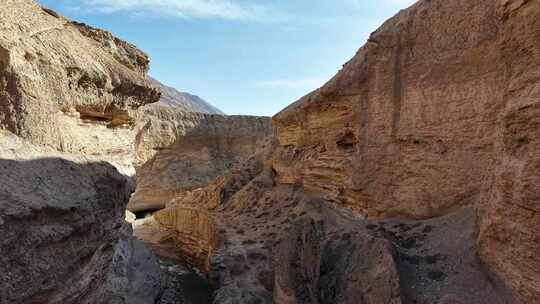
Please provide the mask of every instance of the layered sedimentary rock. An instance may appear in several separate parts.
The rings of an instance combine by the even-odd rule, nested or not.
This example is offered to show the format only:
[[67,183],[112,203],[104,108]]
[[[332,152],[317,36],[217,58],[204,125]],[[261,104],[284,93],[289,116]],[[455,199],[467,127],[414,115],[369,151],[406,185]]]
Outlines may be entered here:
[[[215,245],[209,252],[210,266],[208,275],[216,289],[214,303],[462,303],[514,303],[506,287],[488,274],[476,257],[475,209],[470,207],[458,210],[449,215],[422,221],[395,218],[383,220],[366,220],[342,208],[336,208],[326,202],[305,193],[301,188],[288,185],[278,185],[271,169],[266,167],[253,177],[232,187],[223,187],[222,181],[235,180],[234,173],[229,173],[208,186],[195,192],[200,194],[174,200],[169,207],[157,213],[174,214],[175,210],[198,208],[200,214],[215,221]],[[176,244],[185,243],[185,234],[197,235],[196,225],[188,225],[183,232],[177,229],[172,237]],[[200,249],[189,252],[177,250],[177,254],[190,260]],[[175,220],[183,221],[180,211]],[[145,228],[140,227],[135,230],[144,233]],[[226,193],[222,197],[216,193]],[[194,265],[201,264],[191,260]]]
[[430,217],[447,213],[459,206],[482,202],[480,216],[480,253],[489,266],[512,287],[520,299],[526,303],[537,297],[540,290],[540,270],[537,256],[540,242],[535,232],[539,225],[537,205],[540,191],[537,186],[538,176],[538,105],[540,78],[537,68],[540,64],[539,25],[540,5],[538,1],[422,1],[390,20],[372,35],[367,43],[336,77],[323,87],[285,110],[273,119],[280,147],[274,158],[274,166],[280,183],[301,185],[306,190],[371,217],[384,217],[395,214],[419,217]]
[[226,116],[195,113],[189,113],[165,107],[151,106],[146,109],[140,124],[136,142],[136,152],[139,165],[144,163],[137,171],[137,190],[128,207],[131,211],[152,210],[161,209],[171,200],[186,191],[190,191],[205,186],[210,182],[231,169],[242,160],[252,155],[267,138],[271,133],[270,119],[265,117],[235,116]]
[[158,101],[160,97],[159,91],[150,86],[146,76],[149,61],[147,55],[132,45],[114,37],[109,33],[80,23],[72,22],[47,9],[43,9],[31,0],[7,0],[0,3],[0,110],[0,128],[6,129],[38,145],[50,147],[60,151],[96,156],[106,160],[116,162],[119,167],[134,173],[130,167],[133,154],[135,110],[141,106]]
[[60,153],[36,147],[5,131],[0,132],[0,221],[2,255],[0,257],[0,298],[2,303],[154,303],[161,288],[160,269],[153,255],[131,236],[131,228],[124,224],[124,210],[131,191],[128,181],[111,165],[87,158]]
[[540,18],[540,3],[536,1],[504,1],[498,7],[498,14],[502,21],[500,45],[502,50],[505,84],[503,88],[503,102],[498,116],[499,122],[496,129],[497,140],[495,144],[495,150],[498,156],[495,169],[486,186],[481,205],[479,245],[482,258],[516,291],[523,303],[535,303],[540,296],[540,238],[538,231],[540,224]]
[[499,117],[503,106],[506,83],[502,43],[506,38],[501,33],[504,23],[497,11],[500,1],[422,1],[393,17],[371,35],[367,42],[329,83],[289,107],[273,118],[280,149],[274,156],[274,167],[282,184],[297,184],[330,200],[371,217],[379,217],[400,214],[417,217],[429,217],[443,214],[455,207],[477,202],[485,176],[491,173],[496,156],[494,145]]
[[216,244],[216,227],[213,219],[206,211],[191,208],[179,207],[158,211],[154,216],[156,220],[160,225],[173,231],[176,241],[176,246],[178,250],[178,255],[184,258],[189,263],[196,266],[203,271],[209,272],[209,259]]
[[[223,177],[205,188],[190,192],[172,201],[171,206],[198,206],[215,218],[219,242],[211,257],[210,275],[216,287],[215,303],[255,302],[298,303],[498,303],[533,303],[540,292],[539,240],[535,232],[539,226],[537,205],[539,201],[538,118],[540,47],[540,1],[502,0],[457,1],[424,0],[399,13],[371,35],[368,41],[337,75],[324,86],[295,103],[273,118],[275,145],[264,170],[256,177],[249,176],[226,193],[227,178]],[[375,275],[366,281],[347,271],[356,267]],[[312,220],[322,229],[306,226],[305,222],[295,223],[296,218]],[[379,258],[382,263],[362,264]]]

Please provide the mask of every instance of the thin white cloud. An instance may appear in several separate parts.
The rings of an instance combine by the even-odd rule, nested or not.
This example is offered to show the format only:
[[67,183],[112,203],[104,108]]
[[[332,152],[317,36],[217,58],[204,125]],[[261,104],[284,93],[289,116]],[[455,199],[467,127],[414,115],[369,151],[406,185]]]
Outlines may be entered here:
[[300,88],[316,88],[322,86],[328,79],[316,78],[310,78],[308,79],[282,79],[266,81],[259,82],[257,85],[261,87],[274,88],[291,88],[295,89]]
[[267,22],[277,20],[276,13],[266,6],[255,4],[249,4],[235,0],[78,0],[78,5],[82,6],[88,9],[105,13],[111,13],[122,12],[137,15],[147,15],[173,17],[186,19],[197,18],[216,18],[230,20],[237,20]]

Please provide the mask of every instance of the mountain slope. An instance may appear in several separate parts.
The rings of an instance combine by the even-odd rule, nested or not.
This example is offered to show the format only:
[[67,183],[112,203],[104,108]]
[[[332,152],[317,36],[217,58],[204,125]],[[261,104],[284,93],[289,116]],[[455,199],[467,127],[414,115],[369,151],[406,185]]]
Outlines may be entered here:
[[159,103],[169,106],[179,108],[188,112],[196,112],[212,114],[226,114],[210,104],[201,98],[197,96],[189,94],[190,93],[181,92],[174,88],[163,84],[157,80],[150,77],[150,81],[153,86],[159,89],[162,93],[161,99]]

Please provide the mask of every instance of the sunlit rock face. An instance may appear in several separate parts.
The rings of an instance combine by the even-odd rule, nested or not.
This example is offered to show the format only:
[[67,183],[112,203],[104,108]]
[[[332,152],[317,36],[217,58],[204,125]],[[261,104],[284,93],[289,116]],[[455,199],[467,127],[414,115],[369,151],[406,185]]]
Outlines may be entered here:
[[146,107],[138,125],[138,132],[135,144],[137,159],[137,163],[142,165],[137,169],[137,190],[130,202],[128,208],[132,211],[155,210],[163,208],[173,198],[182,196],[184,192],[191,191],[205,186],[210,182],[229,171],[238,163],[252,155],[264,142],[271,134],[270,118],[266,117],[238,116],[227,116],[196,113],[190,113],[167,107],[157,106]]
[[110,33],[68,20],[52,11],[42,8],[30,0],[17,1],[7,0],[0,4],[0,107],[0,128],[6,129],[38,145],[50,147],[60,151],[96,156],[116,163],[118,168],[134,173],[131,164],[135,134],[133,128],[136,109],[146,104],[159,101],[160,92],[150,86],[146,76],[149,60],[145,54],[132,45],[114,37]]
[[368,217],[380,218],[395,215],[423,218],[447,214],[461,206],[477,204],[480,210],[480,253],[489,266],[505,280],[526,304],[537,297],[540,289],[538,250],[540,243],[534,232],[540,223],[538,208],[538,112],[540,92],[540,34],[539,27],[540,3],[536,1],[422,1],[388,21],[374,33],[351,61],[327,84],[283,111],[274,118],[274,128],[279,147],[272,159],[279,183],[301,186],[307,191]]
[[274,118],[275,132],[280,147],[273,159],[280,183],[300,185],[309,191],[368,216],[377,217],[400,214],[417,217],[427,217],[444,214],[456,207],[477,202],[486,175],[491,174],[497,156],[494,146],[499,117],[505,103],[505,60],[501,43],[505,38],[501,31],[503,26],[495,1],[421,1],[388,21],[371,35],[368,41],[334,78],[323,87],[287,108]]
[[[501,0],[458,1],[424,0],[401,12],[383,24],[336,76],[325,85],[287,108],[273,118],[273,148],[259,176],[231,188],[233,193],[225,191],[228,179],[224,177],[202,189],[193,191],[171,201],[174,206],[198,206],[216,217],[218,237],[226,240],[214,249],[210,273],[215,274],[217,284],[216,301],[256,299],[264,302],[278,299],[282,303],[324,301],[328,295],[314,292],[319,270],[323,273],[325,248],[342,236],[357,245],[369,241],[358,229],[350,237],[335,231],[370,221],[370,236],[391,241],[399,257],[391,256],[392,249],[383,250],[388,258],[381,270],[389,279],[373,302],[404,301],[455,303],[471,301],[482,303],[531,303],[538,297],[540,279],[537,254],[540,242],[534,232],[539,225],[537,208],[538,196],[538,122],[540,46],[539,30],[540,1]],[[297,217],[321,220],[323,236],[317,236],[311,227],[298,231],[294,222]],[[458,261],[469,260],[471,267],[460,268]],[[384,241],[377,240],[372,248],[384,248]],[[344,303],[358,299],[344,294]],[[343,282],[339,271],[333,280]],[[399,284],[399,295],[395,294],[395,284]],[[224,200],[215,193],[226,193]],[[275,256],[279,262],[267,262]],[[240,220],[243,228],[235,227]],[[399,281],[393,271],[399,272]]]

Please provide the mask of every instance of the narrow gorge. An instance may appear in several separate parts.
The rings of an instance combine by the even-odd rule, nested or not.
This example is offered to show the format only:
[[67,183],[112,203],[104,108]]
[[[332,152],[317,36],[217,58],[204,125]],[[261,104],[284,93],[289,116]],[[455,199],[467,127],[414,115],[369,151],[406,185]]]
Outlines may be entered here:
[[148,76],[150,59],[143,51],[103,30],[70,20],[32,0],[4,0],[0,5],[0,233],[0,303],[181,304],[211,303],[344,304],[531,304],[540,302],[540,31],[540,0],[421,0],[384,23],[330,81],[271,117],[227,115],[198,97],[175,90]]

